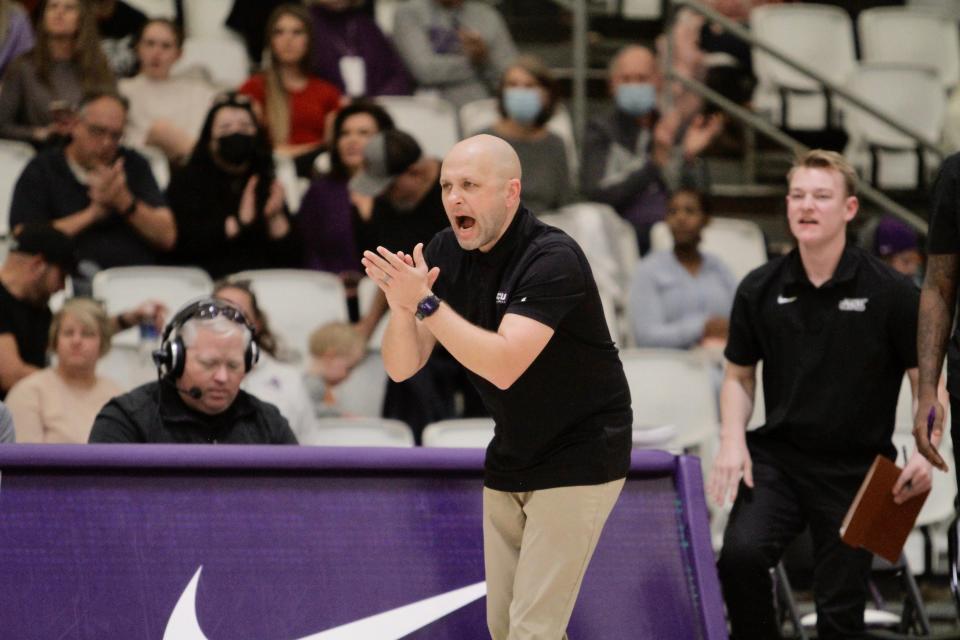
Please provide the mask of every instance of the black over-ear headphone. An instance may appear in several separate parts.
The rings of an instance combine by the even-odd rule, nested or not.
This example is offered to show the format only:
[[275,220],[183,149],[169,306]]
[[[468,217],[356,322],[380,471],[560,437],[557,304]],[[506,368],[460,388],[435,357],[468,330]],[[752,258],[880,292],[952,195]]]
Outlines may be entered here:
[[255,331],[239,309],[228,303],[214,298],[202,298],[187,303],[173,317],[164,329],[160,347],[151,354],[159,374],[172,380],[180,378],[183,373],[186,359],[186,348],[180,335],[180,330],[188,321],[195,318],[208,319],[222,316],[247,328],[250,333],[250,340],[244,352],[244,362],[245,372],[249,372],[259,359],[259,347],[256,341]]

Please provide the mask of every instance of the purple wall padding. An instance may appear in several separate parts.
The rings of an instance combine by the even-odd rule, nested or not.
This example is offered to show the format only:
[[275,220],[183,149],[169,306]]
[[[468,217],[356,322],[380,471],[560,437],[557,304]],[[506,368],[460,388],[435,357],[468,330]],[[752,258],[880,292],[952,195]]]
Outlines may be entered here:
[[[7,638],[162,638],[180,596],[202,566],[195,598],[196,619],[207,639],[322,640],[324,631],[483,581],[481,515],[482,451],[449,449],[377,449],[243,446],[97,445],[4,445],[0,447],[0,636]],[[604,531],[588,572],[568,631],[572,639],[723,639],[727,637],[710,539],[698,459],[652,451],[634,452],[631,475]],[[419,640],[469,640],[487,638],[481,597],[404,637]],[[390,634],[359,640],[386,640]]]

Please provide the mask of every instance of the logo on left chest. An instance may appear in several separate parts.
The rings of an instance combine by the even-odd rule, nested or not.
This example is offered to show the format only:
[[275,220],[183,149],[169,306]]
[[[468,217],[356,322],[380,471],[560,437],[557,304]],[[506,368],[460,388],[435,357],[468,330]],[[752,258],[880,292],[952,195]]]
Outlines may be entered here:
[[496,295],[496,304],[506,304],[509,295],[505,292],[498,292]]
[[844,298],[840,300],[838,307],[840,311],[865,312],[868,298]]

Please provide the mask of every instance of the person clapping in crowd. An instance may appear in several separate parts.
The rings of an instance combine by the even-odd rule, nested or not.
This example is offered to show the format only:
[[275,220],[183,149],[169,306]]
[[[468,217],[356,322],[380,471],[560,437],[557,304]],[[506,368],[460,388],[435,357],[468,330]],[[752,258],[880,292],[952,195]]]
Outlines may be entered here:
[[298,263],[299,251],[285,205],[283,189],[275,177],[271,148],[265,130],[258,124],[249,97],[236,93],[225,93],[217,99],[208,114],[199,139],[187,165],[173,176],[166,195],[176,218],[179,234],[171,261],[179,264],[199,266],[216,278],[247,269],[294,266]]

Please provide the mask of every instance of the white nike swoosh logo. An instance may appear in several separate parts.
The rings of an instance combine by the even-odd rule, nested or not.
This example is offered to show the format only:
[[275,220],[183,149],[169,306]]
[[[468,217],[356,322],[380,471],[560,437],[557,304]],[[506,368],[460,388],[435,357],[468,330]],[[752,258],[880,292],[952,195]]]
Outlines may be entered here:
[[[354,640],[361,637],[370,640],[398,640],[477,600],[486,594],[486,582],[479,582],[468,586],[422,600],[305,637],[299,640]],[[207,640],[200,627],[196,614],[196,592],[202,565],[194,575],[177,602],[166,626],[164,640]]]
[[777,298],[777,303],[783,305],[781,304],[786,304],[791,303],[797,300],[797,296],[789,297],[785,297],[779,294]]

